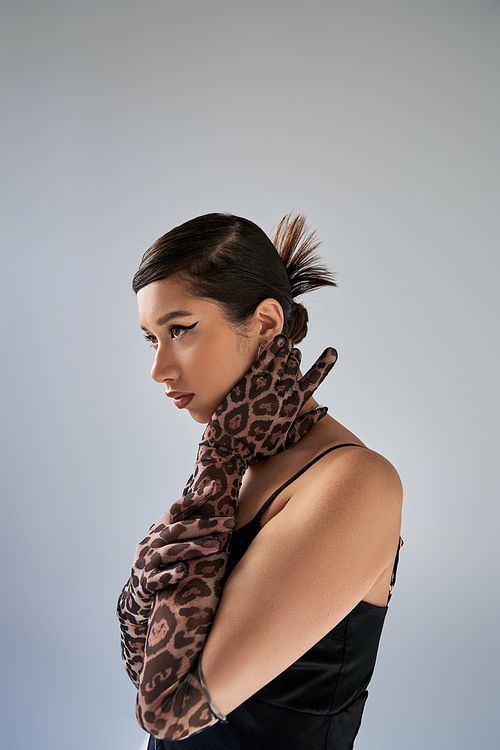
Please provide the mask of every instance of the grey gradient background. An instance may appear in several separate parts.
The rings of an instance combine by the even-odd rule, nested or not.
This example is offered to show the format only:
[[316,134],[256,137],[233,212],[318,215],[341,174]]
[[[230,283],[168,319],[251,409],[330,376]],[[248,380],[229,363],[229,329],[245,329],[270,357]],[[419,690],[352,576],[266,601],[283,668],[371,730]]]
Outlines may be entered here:
[[134,719],[134,691],[120,663],[115,601],[129,571],[135,545],[148,527],[180,493],[193,464],[201,428],[164,399],[161,387],[148,378],[152,357],[140,335],[130,279],[144,250],[163,232],[197,214],[220,209],[249,217],[270,232],[286,211],[301,210],[324,241],[324,255],[338,274],[339,289],[310,297],[311,331],[302,348],[307,365],[329,344],[338,347],[340,360],[318,394],[331,413],[397,466],[405,485],[404,546],[397,590],[392,601],[357,750],[498,748],[498,405],[499,145],[500,3],[490,0],[288,2],[75,0],[3,1],[1,7],[1,72],[2,358],[2,560],[1,747],[139,750],[143,736]]

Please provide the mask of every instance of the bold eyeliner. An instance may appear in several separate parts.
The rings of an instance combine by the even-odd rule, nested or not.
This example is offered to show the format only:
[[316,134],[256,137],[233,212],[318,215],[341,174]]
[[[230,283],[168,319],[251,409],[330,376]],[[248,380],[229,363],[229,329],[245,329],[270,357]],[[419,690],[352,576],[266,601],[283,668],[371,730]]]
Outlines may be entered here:
[[[189,326],[183,325],[173,324],[169,326],[169,332],[172,339],[175,340],[182,337],[183,333],[187,331],[191,330],[197,325],[198,321],[193,324]],[[174,336],[173,333],[174,330],[178,330],[184,332],[178,336]]]

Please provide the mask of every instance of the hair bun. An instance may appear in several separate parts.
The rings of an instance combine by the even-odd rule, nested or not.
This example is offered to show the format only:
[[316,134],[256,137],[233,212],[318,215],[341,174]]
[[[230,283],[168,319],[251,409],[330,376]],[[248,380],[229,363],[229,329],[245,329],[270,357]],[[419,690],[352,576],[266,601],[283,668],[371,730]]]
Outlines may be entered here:
[[300,303],[294,302],[292,308],[288,332],[288,338],[295,344],[300,343],[305,337],[307,333],[309,316],[305,307]]

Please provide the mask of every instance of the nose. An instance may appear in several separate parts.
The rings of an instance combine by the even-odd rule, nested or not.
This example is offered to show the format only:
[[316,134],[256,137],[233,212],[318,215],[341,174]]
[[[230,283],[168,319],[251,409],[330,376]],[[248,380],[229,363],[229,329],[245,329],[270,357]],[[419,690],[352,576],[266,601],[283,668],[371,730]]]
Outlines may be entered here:
[[171,355],[168,355],[163,347],[159,346],[155,354],[155,358],[151,372],[151,377],[155,382],[162,383],[171,380],[176,380],[179,376],[179,370]]

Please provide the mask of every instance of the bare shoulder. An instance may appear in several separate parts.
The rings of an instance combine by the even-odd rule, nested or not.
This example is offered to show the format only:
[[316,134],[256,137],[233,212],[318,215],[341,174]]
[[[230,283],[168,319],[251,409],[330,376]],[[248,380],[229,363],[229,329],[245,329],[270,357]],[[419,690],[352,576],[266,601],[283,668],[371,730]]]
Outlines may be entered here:
[[382,491],[382,497],[389,502],[401,502],[402,496],[402,486],[400,478],[395,468],[386,458],[372,450],[363,446],[345,446],[329,454],[316,464],[317,472],[317,478],[336,488],[352,489],[365,488],[373,492]]
[[376,503],[394,510],[401,507],[403,492],[401,480],[394,466],[383,456],[361,445],[349,445],[333,450],[311,466],[304,477],[304,481],[297,485],[296,494],[299,503],[303,496],[313,494],[319,506],[324,506],[330,511],[336,507],[340,509],[343,505],[355,502],[362,505]]
[[322,538],[326,547],[333,543],[338,550],[345,548],[346,560],[372,552],[378,557],[378,574],[388,576],[393,563],[400,532],[402,500],[403,494],[401,481],[396,470],[388,460],[374,451],[361,446],[346,446],[332,451],[316,462],[303,476],[291,493],[282,509],[282,523],[291,527],[299,522],[310,530],[309,541],[315,544]]

